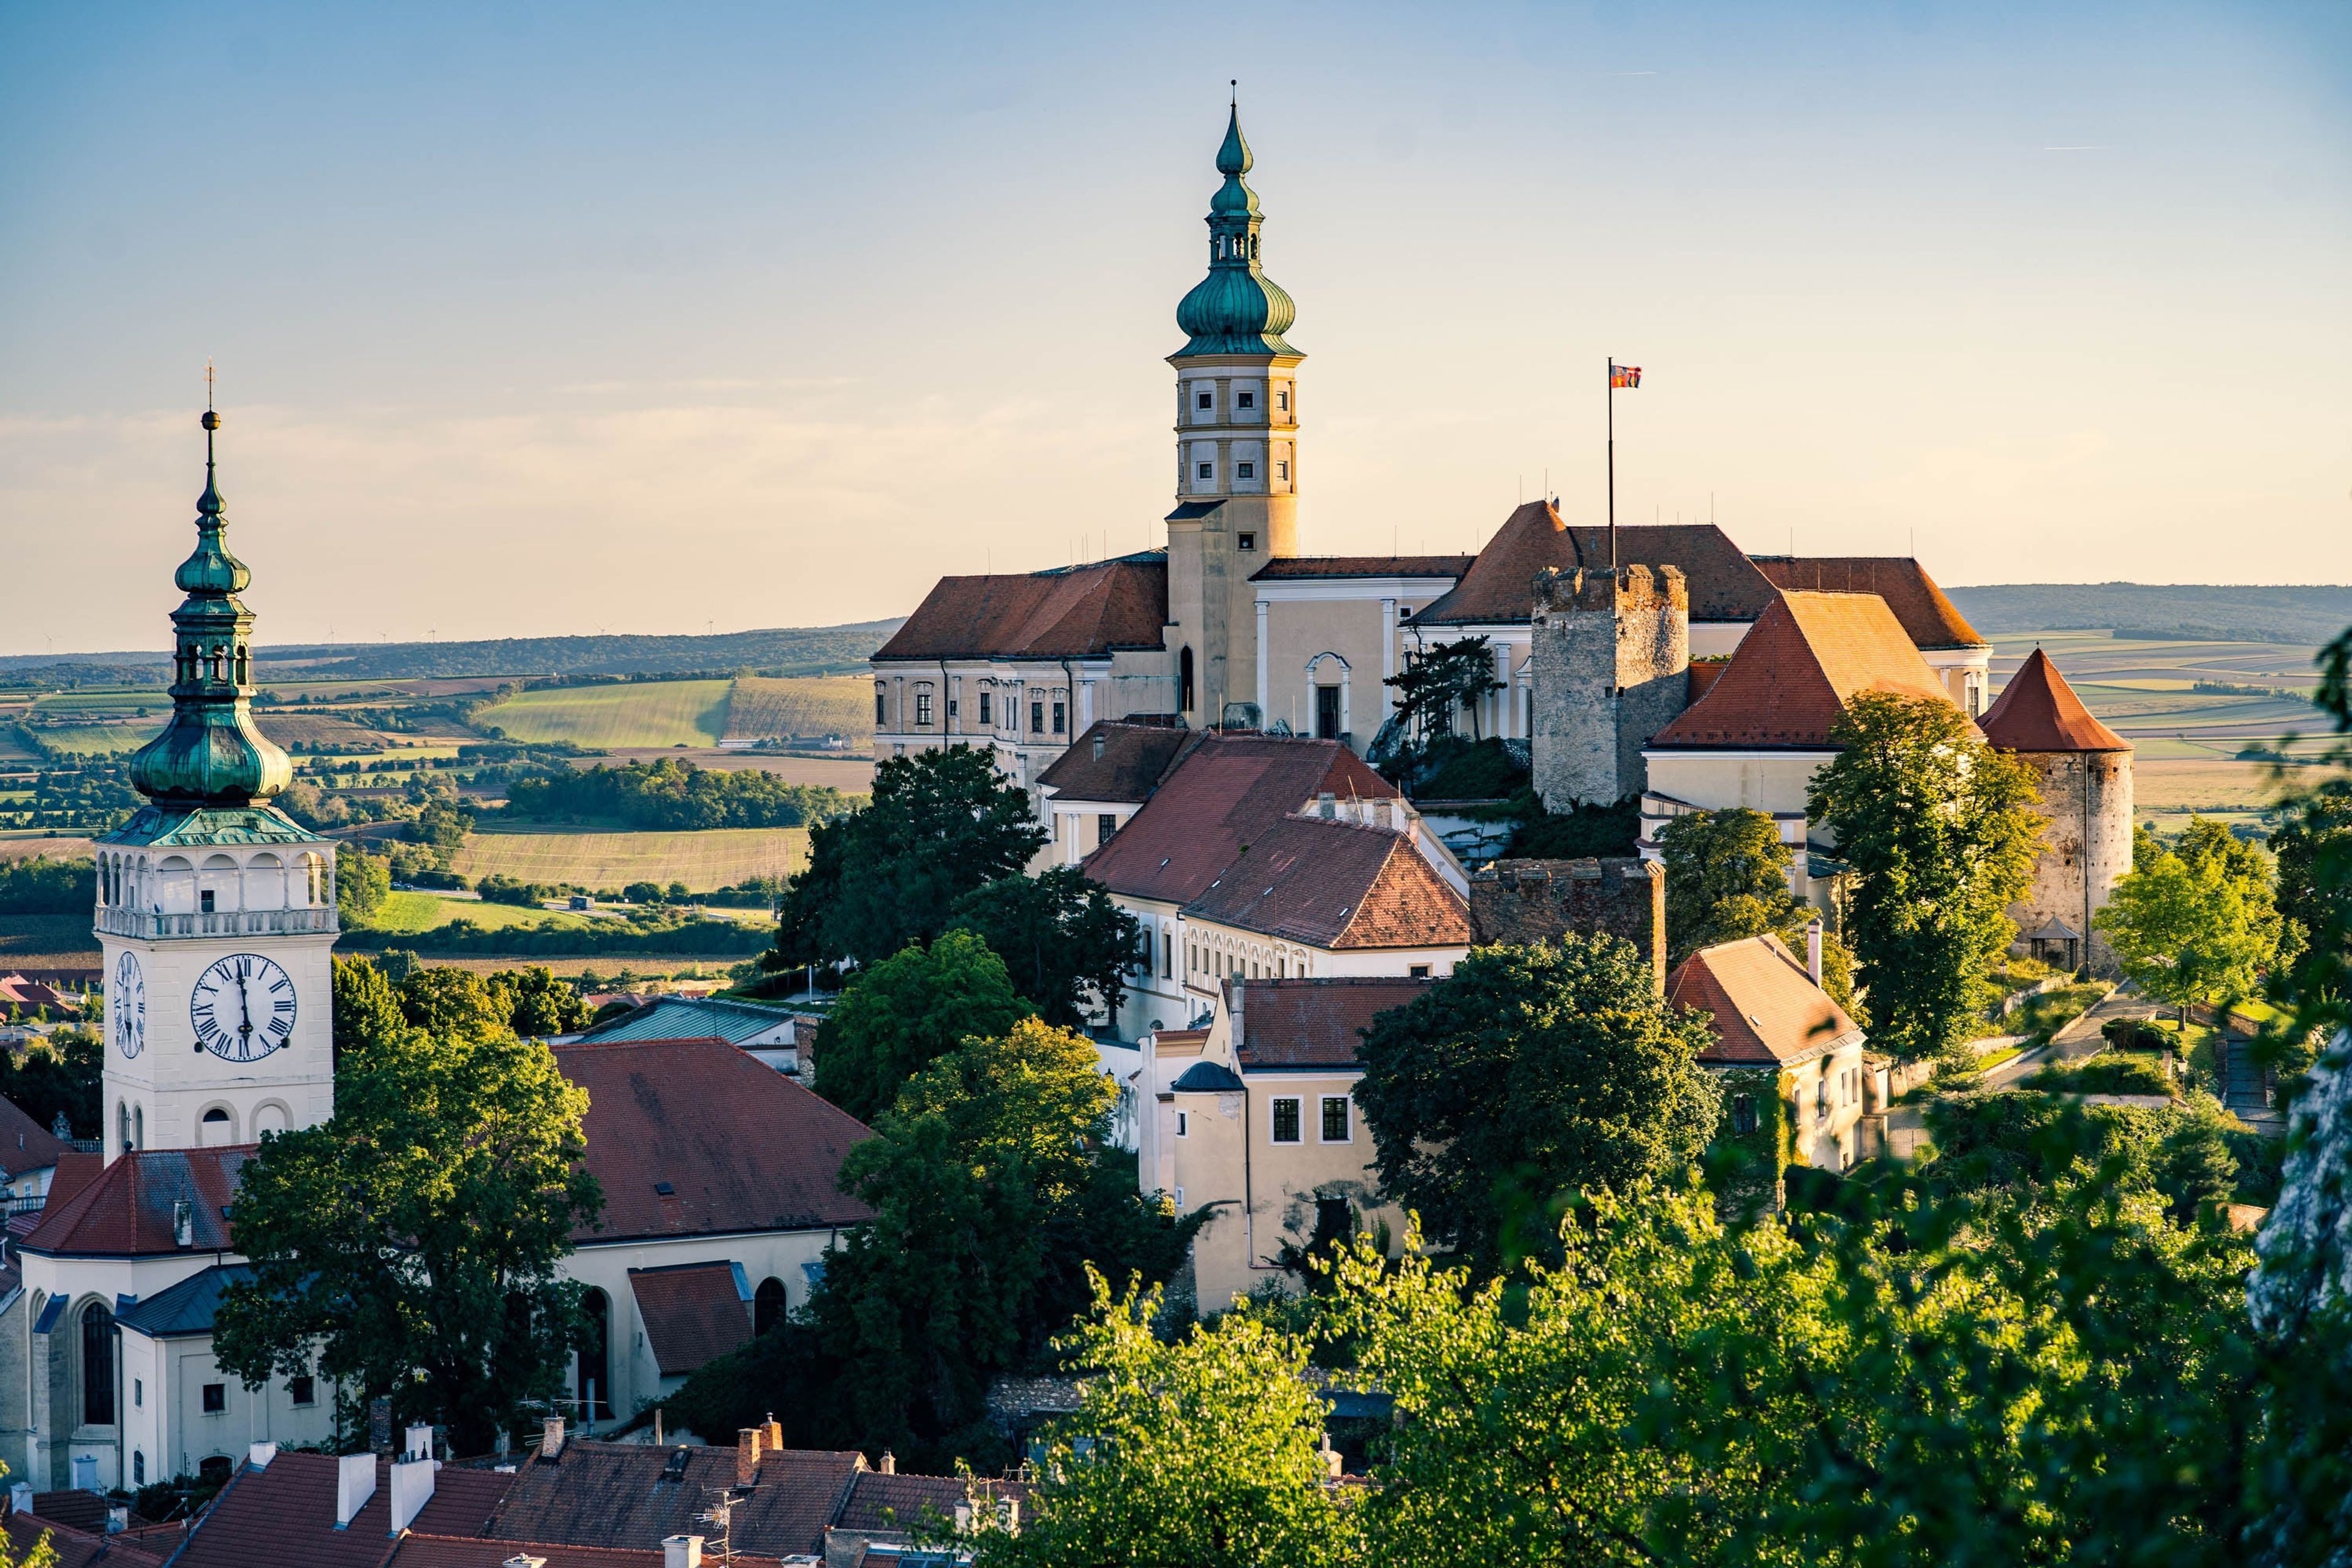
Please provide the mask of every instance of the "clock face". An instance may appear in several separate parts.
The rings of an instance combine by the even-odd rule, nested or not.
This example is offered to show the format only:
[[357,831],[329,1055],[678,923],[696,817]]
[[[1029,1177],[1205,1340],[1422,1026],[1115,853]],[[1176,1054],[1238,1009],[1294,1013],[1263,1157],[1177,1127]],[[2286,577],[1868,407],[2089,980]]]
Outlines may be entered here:
[[198,979],[191,1000],[191,1015],[196,1036],[195,1050],[208,1051],[227,1061],[253,1062],[286,1046],[296,1017],[297,1003],[294,985],[282,968],[268,958],[253,954],[233,954],[212,964]]
[[135,955],[126,951],[120,956],[113,981],[112,994],[108,999],[111,1035],[124,1058],[136,1058],[144,1047],[145,1001],[142,972]]

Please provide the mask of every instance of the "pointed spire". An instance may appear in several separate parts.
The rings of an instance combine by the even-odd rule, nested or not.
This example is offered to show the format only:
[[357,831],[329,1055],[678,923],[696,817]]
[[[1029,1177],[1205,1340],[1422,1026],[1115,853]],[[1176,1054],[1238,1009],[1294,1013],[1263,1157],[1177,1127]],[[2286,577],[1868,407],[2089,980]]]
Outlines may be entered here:
[[1229,126],[1216,158],[1216,166],[1220,173],[1234,180],[1248,173],[1253,166],[1254,159],[1238,122],[1236,79],[1234,99],[1229,109]]
[[1978,720],[1979,728],[1989,742],[2003,751],[2027,752],[2129,752],[2133,748],[2089,711],[2046,654],[2038,645],[2001,691],[1997,700]]
[[1223,180],[1213,197],[1206,222],[1210,231],[1210,275],[1178,305],[1178,323],[1190,338],[1179,355],[1207,353],[1297,353],[1281,337],[1296,320],[1296,306],[1287,294],[1265,276],[1260,260],[1260,230],[1264,219],[1256,195],[1243,177],[1254,165],[1254,157],[1238,124],[1237,82],[1227,127],[1214,163]]

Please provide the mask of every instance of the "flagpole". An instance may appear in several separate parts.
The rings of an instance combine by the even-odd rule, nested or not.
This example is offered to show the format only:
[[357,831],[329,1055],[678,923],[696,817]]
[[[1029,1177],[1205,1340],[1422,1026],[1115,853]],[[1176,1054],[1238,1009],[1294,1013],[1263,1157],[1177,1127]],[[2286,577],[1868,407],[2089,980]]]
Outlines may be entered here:
[[1607,426],[1608,531],[1610,552],[1610,566],[1613,574],[1618,565],[1618,545],[1614,510],[1613,428],[1613,393],[1615,388],[1613,357],[1607,361],[1605,379],[1607,385]]

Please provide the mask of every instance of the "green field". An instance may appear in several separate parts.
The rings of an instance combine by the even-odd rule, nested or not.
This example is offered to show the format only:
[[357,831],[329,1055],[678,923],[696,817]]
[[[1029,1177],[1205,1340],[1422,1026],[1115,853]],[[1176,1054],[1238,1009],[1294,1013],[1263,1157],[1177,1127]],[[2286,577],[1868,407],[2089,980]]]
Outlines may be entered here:
[[509,739],[529,742],[568,742],[583,746],[715,746],[725,733],[731,680],[704,679],[551,689],[523,692],[482,711],[475,720],[478,727],[502,729]]
[[372,930],[418,933],[463,918],[484,929],[551,926],[575,927],[589,923],[583,916],[475,900],[447,899],[433,893],[403,891],[390,894],[367,923]]
[[152,721],[109,724],[83,724],[37,725],[29,732],[45,744],[60,752],[89,756],[116,756],[135,751],[162,731],[163,724],[160,718]]
[[726,724],[728,735],[742,738],[844,736],[856,745],[870,743],[873,729],[873,686],[868,677],[856,676],[778,679],[746,676],[734,681]]
[[801,828],[746,828],[688,832],[473,833],[456,857],[453,869],[472,879],[498,873],[526,881],[571,884],[590,889],[619,889],[633,881],[682,882],[698,893],[737,885],[751,878],[783,876],[805,864],[807,831]]

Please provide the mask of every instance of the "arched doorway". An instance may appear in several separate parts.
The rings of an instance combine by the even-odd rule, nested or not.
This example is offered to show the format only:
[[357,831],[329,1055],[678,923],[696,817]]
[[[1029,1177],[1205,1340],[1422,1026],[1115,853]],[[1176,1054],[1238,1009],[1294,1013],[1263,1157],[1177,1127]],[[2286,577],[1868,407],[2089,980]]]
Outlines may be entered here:
[[753,1305],[754,1336],[763,1335],[783,1319],[787,1305],[786,1288],[781,1280],[772,1276],[762,1280],[755,1293]]
[[100,1302],[93,1302],[85,1307],[81,1315],[82,1422],[89,1426],[111,1426],[115,1420],[112,1313]]
[[576,1406],[590,1419],[609,1419],[613,1414],[610,1373],[610,1300],[603,1290],[592,1288],[583,1295],[582,1305],[588,1331],[579,1352],[579,1382],[575,1391]]

